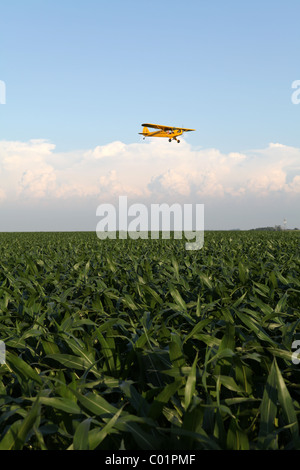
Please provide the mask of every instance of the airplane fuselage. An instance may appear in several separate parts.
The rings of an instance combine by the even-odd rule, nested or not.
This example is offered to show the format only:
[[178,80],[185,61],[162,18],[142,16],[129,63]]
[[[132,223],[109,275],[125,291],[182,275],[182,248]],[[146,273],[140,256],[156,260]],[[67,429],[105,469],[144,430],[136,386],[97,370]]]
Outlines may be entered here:
[[179,130],[175,129],[175,130],[166,131],[162,130],[151,132],[149,130],[145,131],[145,130],[141,133],[138,134],[143,135],[143,137],[160,137],[167,138],[170,140],[177,140],[177,137],[183,134],[183,131],[178,129]]

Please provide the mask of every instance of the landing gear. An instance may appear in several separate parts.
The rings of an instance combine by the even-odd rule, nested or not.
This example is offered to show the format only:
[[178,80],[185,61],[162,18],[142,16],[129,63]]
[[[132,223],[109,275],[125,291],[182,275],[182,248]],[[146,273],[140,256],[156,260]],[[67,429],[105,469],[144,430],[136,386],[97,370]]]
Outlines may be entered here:
[[169,139],[169,142],[173,141],[171,140],[173,139]]
[[180,140],[177,140],[177,143],[180,143]]

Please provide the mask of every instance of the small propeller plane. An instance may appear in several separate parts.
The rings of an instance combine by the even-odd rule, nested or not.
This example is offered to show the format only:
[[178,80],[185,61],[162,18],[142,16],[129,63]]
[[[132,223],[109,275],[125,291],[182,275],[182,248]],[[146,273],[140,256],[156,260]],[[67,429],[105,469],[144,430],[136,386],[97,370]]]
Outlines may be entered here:
[[[195,129],[191,129],[175,127],[166,126],[162,125],[145,123],[146,124],[142,124],[143,128],[143,132],[138,134],[143,135],[143,138],[148,137],[163,137],[168,138],[170,143],[172,140],[176,140],[180,144],[180,140],[176,138],[181,135],[185,132],[191,131],[195,131]],[[151,132],[150,132],[148,128],[158,129],[158,130]]]

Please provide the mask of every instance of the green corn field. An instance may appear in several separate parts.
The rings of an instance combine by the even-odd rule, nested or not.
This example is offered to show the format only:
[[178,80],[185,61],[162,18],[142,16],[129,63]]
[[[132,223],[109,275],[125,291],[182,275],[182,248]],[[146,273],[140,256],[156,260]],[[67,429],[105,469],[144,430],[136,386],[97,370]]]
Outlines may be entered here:
[[185,251],[184,240],[99,240],[93,232],[41,233],[0,233],[0,339],[6,346],[5,362],[0,365],[0,450],[178,450],[299,450],[300,368],[295,341],[300,341],[300,231],[270,232],[243,231],[239,232],[205,232],[204,248],[198,251]]

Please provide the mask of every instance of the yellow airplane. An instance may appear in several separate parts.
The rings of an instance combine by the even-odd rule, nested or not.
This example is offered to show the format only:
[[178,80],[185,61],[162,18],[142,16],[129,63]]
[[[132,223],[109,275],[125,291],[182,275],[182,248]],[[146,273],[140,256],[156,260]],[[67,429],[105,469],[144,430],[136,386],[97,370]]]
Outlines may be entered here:
[[[162,137],[169,138],[169,143],[173,140],[176,140],[179,144],[180,140],[176,138],[181,135],[185,132],[191,131],[195,131],[195,129],[191,129],[174,127],[152,124],[144,123],[146,124],[142,124],[143,128],[143,132],[138,134],[143,135],[143,138],[148,137]],[[156,131],[150,132],[148,128],[159,129]]]

